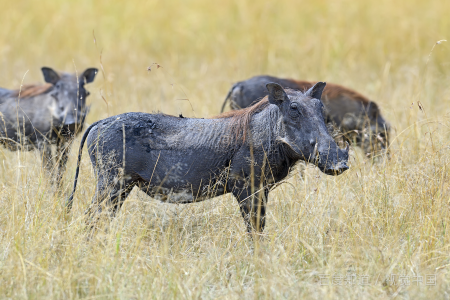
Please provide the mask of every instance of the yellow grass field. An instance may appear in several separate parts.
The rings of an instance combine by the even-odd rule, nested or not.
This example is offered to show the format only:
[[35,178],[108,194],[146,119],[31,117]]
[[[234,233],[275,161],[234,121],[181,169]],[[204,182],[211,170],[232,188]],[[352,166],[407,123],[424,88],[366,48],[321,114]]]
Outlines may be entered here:
[[129,111],[158,112],[195,117],[210,117],[217,114],[231,83],[261,74],[338,83],[356,90],[376,101],[392,127],[391,159],[373,163],[356,147],[351,151],[350,170],[337,177],[326,176],[312,166],[307,169],[303,178],[296,172],[282,185],[270,193],[265,237],[254,242],[247,236],[237,203],[231,194],[190,205],[161,204],[134,190],[116,218],[107,223],[90,238],[84,222],[84,213],[94,194],[95,178],[85,150],[72,214],[65,215],[64,202],[72,187],[80,138],[75,139],[64,181],[64,190],[57,193],[42,171],[38,152],[11,152],[0,147],[0,299],[378,299],[448,299],[450,295],[450,62],[450,0],[366,1],[347,0],[287,1],[209,1],[205,0],[173,1],[112,1],[0,0],[0,86],[7,88],[43,81],[40,69],[43,65],[72,72],[95,66],[101,70],[94,82],[87,86],[91,108],[87,123]]

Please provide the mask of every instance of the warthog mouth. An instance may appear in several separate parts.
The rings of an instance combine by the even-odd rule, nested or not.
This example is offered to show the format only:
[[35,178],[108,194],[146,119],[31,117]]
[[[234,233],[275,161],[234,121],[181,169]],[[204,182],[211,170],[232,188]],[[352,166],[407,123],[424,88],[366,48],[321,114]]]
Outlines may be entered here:
[[81,130],[82,124],[74,123],[70,123],[72,124],[67,124],[63,125],[60,129],[60,134],[64,136],[74,136],[77,132]]
[[335,166],[331,168],[327,169],[324,169],[323,172],[328,175],[334,175],[334,176],[342,174],[344,172],[349,169],[349,168],[345,162],[340,162]]
[[316,144],[310,161],[318,167],[324,174],[336,176],[341,174],[350,168],[347,165],[348,156],[349,150],[349,145],[347,142],[345,149],[339,149],[346,159],[340,160],[336,157],[337,164],[330,161],[324,163],[322,160],[324,156],[328,159],[328,155],[322,155],[318,152],[317,148],[317,144]]

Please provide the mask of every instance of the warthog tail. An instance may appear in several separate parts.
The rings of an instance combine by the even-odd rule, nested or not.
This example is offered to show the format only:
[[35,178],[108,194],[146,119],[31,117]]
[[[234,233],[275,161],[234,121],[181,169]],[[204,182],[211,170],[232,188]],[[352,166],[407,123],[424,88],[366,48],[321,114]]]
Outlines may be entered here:
[[235,88],[237,84],[234,84],[230,90],[229,91],[223,103],[220,113],[224,113],[223,112],[227,103],[230,99],[231,94],[234,89]]
[[80,166],[82,155],[83,146],[90,131],[98,122],[95,122],[88,127],[82,137],[79,149],[79,152],[77,162],[77,166],[76,170],[74,183],[73,190],[70,196],[67,201],[66,206],[67,211],[70,212],[71,209],[73,204],[73,199],[76,189]]

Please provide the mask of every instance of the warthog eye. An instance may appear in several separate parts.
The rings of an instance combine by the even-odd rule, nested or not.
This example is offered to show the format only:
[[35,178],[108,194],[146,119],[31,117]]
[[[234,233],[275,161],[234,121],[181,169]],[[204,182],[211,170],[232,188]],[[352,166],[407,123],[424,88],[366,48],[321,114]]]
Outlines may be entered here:
[[290,104],[289,116],[290,114],[291,118],[297,119],[302,114],[297,103],[294,102]]

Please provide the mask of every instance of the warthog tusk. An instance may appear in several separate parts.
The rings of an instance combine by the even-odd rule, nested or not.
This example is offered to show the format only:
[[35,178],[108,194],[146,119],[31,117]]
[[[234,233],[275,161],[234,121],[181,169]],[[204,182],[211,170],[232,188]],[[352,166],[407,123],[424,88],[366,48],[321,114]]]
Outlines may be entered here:
[[313,152],[312,157],[314,161],[315,161],[317,157],[317,153],[318,145],[316,142]]

